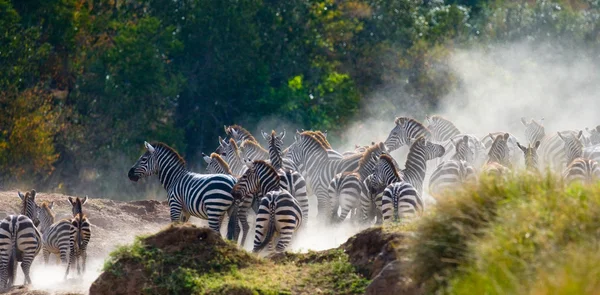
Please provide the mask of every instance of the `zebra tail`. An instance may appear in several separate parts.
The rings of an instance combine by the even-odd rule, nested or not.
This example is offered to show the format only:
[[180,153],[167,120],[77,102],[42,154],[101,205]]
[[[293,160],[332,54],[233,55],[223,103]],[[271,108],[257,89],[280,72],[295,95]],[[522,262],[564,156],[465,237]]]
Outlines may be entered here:
[[399,201],[397,196],[394,196],[393,201],[393,220],[397,222],[398,220],[399,222],[399,209],[398,205]]
[[254,248],[254,252],[256,253],[261,251],[266,247],[273,237],[275,230],[275,214],[273,209],[269,217],[269,221],[267,227],[267,232],[264,239],[263,240],[258,246]]
[[238,222],[238,215],[239,207],[238,205],[234,203],[231,207],[228,213],[229,213],[229,220],[227,228],[227,239],[232,241],[236,240],[237,232],[235,232],[239,229]]
[[[6,285],[7,289],[13,286],[16,278],[17,264],[18,259],[17,257],[17,253],[16,238],[15,240],[13,236],[11,243],[12,243],[12,246],[9,254],[8,269],[8,275]],[[16,231],[14,235],[15,237],[16,235]]]

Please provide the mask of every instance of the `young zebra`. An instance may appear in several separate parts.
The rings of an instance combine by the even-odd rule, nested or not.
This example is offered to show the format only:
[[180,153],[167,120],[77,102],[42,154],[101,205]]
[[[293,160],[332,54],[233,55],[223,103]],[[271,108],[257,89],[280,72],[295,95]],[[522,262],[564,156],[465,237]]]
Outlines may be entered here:
[[509,159],[509,155],[507,141],[509,137],[508,132],[503,135],[496,136],[488,154],[488,160],[482,169],[482,172],[487,175],[498,176],[502,176],[506,174],[510,171],[509,167],[511,166]]
[[26,192],[24,196],[19,190],[18,195],[21,200],[21,210],[20,214],[26,216],[31,219],[36,227],[39,225],[39,219],[37,214],[39,206],[36,204],[35,199],[36,195],[36,191],[32,189],[30,192]]
[[391,152],[405,145],[409,144],[411,138],[417,138],[423,136],[427,139],[431,138],[431,134],[430,130],[425,127],[422,123],[414,119],[406,117],[398,117],[394,121],[396,125],[390,132],[385,142],[385,145],[388,151]]
[[199,218],[208,220],[210,228],[219,233],[224,214],[230,209],[233,202],[233,198],[230,193],[236,181],[235,177],[223,174],[204,175],[188,171],[185,166],[185,162],[175,150],[163,143],[151,144],[145,142],[146,151],[137,161],[128,172],[129,179],[136,182],[141,178],[157,174],[161,183],[167,192],[167,198],[170,208],[170,217],[172,222],[187,221],[191,215]]
[[[359,167],[357,172],[345,172],[337,174],[331,181],[329,187],[329,194],[332,207],[331,218],[330,222],[338,223],[344,221],[349,213],[353,213],[354,210],[360,208],[360,199],[366,199],[367,190],[364,181],[373,171],[376,165],[378,157],[386,151],[384,143],[381,142],[370,147],[364,152],[362,157],[359,162]],[[338,217],[338,208],[342,209]]]
[[452,141],[455,147],[455,153],[451,159],[443,162],[435,169],[430,178],[429,185],[429,191],[432,196],[437,199],[445,190],[451,190],[467,182],[475,182],[477,179],[476,171],[472,165],[474,158],[474,152],[469,146],[469,138],[465,136],[457,142]]
[[[540,145],[538,152],[541,159],[542,168],[549,167],[561,171],[566,167],[568,163],[566,157],[563,142],[557,134],[546,134],[544,126],[533,119],[528,122],[523,118],[520,119],[525,128],[525,136],[530,143],[535,143],[536,141],[540,141]],[[563,136],[576,136],[579,132],[572,130],[558,132]]]
[[[42,236],[43,247],[42,251],[45,264],[47,265],[49,260],[50,254],[56,254],[62,263],[68,268],[71,249],[75,246],[75,238],[74,234],[75,230],[72,225],[71,219],[65,219],[55,222],[55,215],[52,211],[54,202],[49,203],[45,202],[39,207],[39,213],[40,223],[39,230]],[[65,280],[68,274],[68,269],[65,275]]]
[[[14,284],[17,268],[17,263],[21,261],[21,266],[25,279],[24,284],[27,285],[31,283],[30,272],[30,267],[42,246],[42,239],[40,233],[31,219],[24,215],[10,215],[0,222],[0,291],[11,288]],[[25,197],[30,198],[27,194]]]
[[582,135],[581,131],[575,136],[570,136],[568,135],[564,136],[558,133],[559,138],[564,142],[564,147],[568,165],[563,174],[566,183],[569,184],[578,181],[588,184],[592,183],[600,179],[600,168],[594,159],[583,158],[583,145],[580,139]]
[[[85,273],[87,256],[87,246],[91,238],[91,224],[83,212],[82,207],[88,200],[87,194],[82,201],[79,197],[74,198],[70,197],[67,199],[72,206],[73,219],[71,219],[72,228],[75,232],[71,232],[75,242],[71,255],[69,267],[73,262],[77,263],[77,270],[80,275],[79,257],[82,259],[82,272]],[[68,267],[67,274],[68,274]]]
[[540,141],[536,141],[534,145],[533,146],[530,144],[526,147],[517,142],[517,145],[524,155],[524,159],[526,168],[526,170],[537,175],[538,173],[539,175],[538,162],[538,155],[537,151],[540,145]]
[[381,211],[383,222],[392,221],[398,222],[399,221],[409,220],[415,217],[421,216],[423,211],[423,202],[421,197],[413,185],[405,181],[393,183],[386,187],[383,193],[381,204]]

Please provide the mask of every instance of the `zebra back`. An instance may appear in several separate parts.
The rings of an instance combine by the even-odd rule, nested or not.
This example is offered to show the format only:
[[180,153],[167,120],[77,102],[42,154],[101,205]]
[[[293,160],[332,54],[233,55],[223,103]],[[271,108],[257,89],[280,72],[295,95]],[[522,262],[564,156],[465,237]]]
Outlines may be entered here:
[[258,142],[249,140],[244,140],[239,147],[240,153],[245,159],[256,160],[269,160],[269,152],[262,147]]
[[450,121],[441,116],[437,115],[433,115],[432,117],[427,116],[426,119],[429,123],[427,127],[431,132],[431,140],[438,142],[441,142],[449,140],[453,137],[461,133],[459,129]]
[[544,118],[540,119],[542,123],[538,122],[534,119],[529,120],[528,122],[523,116],[521,119],[522,124],[525,126],[525,137],[529,143],[530,144],[534,143],[538,141],[542,141],[542,140],[546,135],[545,129],[543,125],[542,125]]
[[0,222],[0,290],[12,287],[15,282],[17,261],[21,261],[21,265],[25,278],[25,285],[32,283],[29,273],[31,264],[39,252],[42,246],[42,242],[41,235],[31,219],[24,215],[9,215]]
[[426,139],[431,138],[431,132],[420,122],[414,119],[406,117],[398,117],[394,121],[396,125],[390,132],[385,142],[385,145],[389,153],[390,152],[410,143],[410,139],[417,138],[423,135]]
[[233,173],[230,168],[226,161],[222,159],[222,158],[219,154],[215,153],[211,153],[210,157],[209,157],[204,154],[202,154],[203,158],[207,164],[207,172],[210,174],[224,174],[233,175]]
[[538,156],[537,149],[538,149],[540,145],[540,141],[536,141],[533,146],[530,144],[526,147],[517,142],[517,145],[524,155],[524,159],[527,171],[528,170],[534,172],[538,172]]
[[423,209],[423,201],[415,187],[411,184],[405,181],[393,183],[386,187],[383,193],[381,209],[384,222],[392,220],[395,221],[403,221],[406,219],[410,219],[422,215]]
[[474,152],[469,146],[469,137],[465,135],[457,141],[451,140],[455,148],[455,153],[452,157],[451,159],[453,160],[460,161],[465,161],[469,163],[473,163],[474,159]]
[[566,157],[567,162],[567,166],[571,164],[576,158],[582,157],[583,153],[583,145],[580,139],[582,135],[582,130],[576,135],[578,136],[573,136],[569,134],[563,136],[560,132],[557,132],[557,136],[564,142],[564,149]]
[[270,191],[261,199],[258,213],[256,217],[256,226],[253,252],[256,253],[261,251],[268,244],[273,242],[272,240],[277,231],[279,238],[275,250],[277,252],[283,252],[291,242],[294,234],[301,226],[303,222],[301,209],[299,203],[290,193],[283,189],[274,191]]
[[490,136],[495,139],[492,144],[488,153],[488,163],[495,162],[500,164],[506,167],[510,167],[511,165],[509,159],[509,150],[508,146],[507,141],[510,135],[507,133],[502,134],[504,135],[499,135],[494,138],[490,133]]
[[592,159],[578,158],[573,160],[567,168],[564,173],[564,178],[566,183],[570,184],[574,182],[581,182],[585,184],[591,184],[596,181],[600,180],[600,167],[597,161]]

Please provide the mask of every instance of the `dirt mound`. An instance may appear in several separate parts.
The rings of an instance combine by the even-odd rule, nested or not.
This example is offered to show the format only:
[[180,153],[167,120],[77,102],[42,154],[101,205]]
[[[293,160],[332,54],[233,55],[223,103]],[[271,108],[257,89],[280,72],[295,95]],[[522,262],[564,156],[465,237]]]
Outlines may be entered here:
[[129,294],[152,293],[162,294],[175,293],[187,293],[191,291],[182,286],[173,283],[190,274],[199,275],[229,271],[233,269],[240,269],[257,262],[256,258],[243,250],[239,250],[234,244],[225,241],[215,232],[207,228],[200,228],[190,224],[171,225],[154,235],[139,239],[131,246],[124,247],[113,254],[105,270],[90,288],[90,294]]

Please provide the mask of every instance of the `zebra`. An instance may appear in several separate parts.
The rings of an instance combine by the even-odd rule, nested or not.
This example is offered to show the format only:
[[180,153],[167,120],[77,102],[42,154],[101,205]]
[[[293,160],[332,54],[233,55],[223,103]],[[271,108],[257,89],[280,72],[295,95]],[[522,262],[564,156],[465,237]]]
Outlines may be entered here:
[[[330,201],[332,205],[331,222],[340,222],[346,219],[347,215],[359,207],[360,200],[366,198],[362,195],[368,193],[364,181],[373,171],[377,162],[377,157],[386,151],[384,143],[381,142],[370,147],[364,152],[362,157],[359,162],[359,167],[357,172],[347,172],[339,173],[330,181],[329,190]],[[338,207],[342,209],[338,217]]]
[[[534,143],[539,140],[540,142],[540,148],[538,149],[538,153],[542,161],[542,166],[561,170],[566,167],[567,163],[563,142],[557,134],[549,135],[551,134],[546,134],[544,126],[540,123],[533,119],[527,122],[525,118],[521,118],[521,122],[525,127],[525,136],[529,143]],[[569,135],[576,136],[578,132],[573,130],[560,131],[562,136],[567,136]]]
[[[72,206],[73,218],[71,221],[73,228],[76,232],[72,232],[72,236],[74,236],[75,244],[74,248],[71,248],[73,252],[70,258],[70,265],[74,260],[77,264],[78,275],[80,273],[79,262],[79,258],[82,257],[82,272],[85,273],[87,256],[87,246],[91,238],[91,224],[83,212],[83,205],[89,200],[87,194],[82,200],[77,196],[74,200],[71,196],[67,199]],[[74,259],[74,254],[76,261]]]
[[236,142],[233,138],[230,138],[228,142],[219,137],[219,141],[221,150],[220,154],[224,156],[232,172],[236,175],[241,175],[246,171],[246,167],[243,163],[242,157],[240,151]]
[[[39,213],[40,223],[39,230],[42,236],[42,250],[44,262],[47,266],[50,254],[56,254],[61,262],[66,266],[69,264],[69,256],[72,248],[75,247],[75,238],[74,234],[76,230],[73,227],[70,219],[65,219],[55,222],[55,216],[52,211],[54,202],[49,203],[45,202],[39,207]],[[64,274],[66,279],[68,272]]]
[[406,117],[397,117],[394,122],[396,125],[390,132],[386,140],[385,141],[385,145],[389,153],[390,152],[394,151],[403,146],[409,144],[411,138],[418,138],[419,136],[423,136],[427,139],[431,138],[431,133],[427,127],[426,127],[420,122],[414,119]]
[[20,214],[26,216],[31,219],[36,227],[39,225],[39,219],[37,214],[39,206],[35,203],[36,192],[33,188],[30,192],[25,192],[25,195],[18,190],[18,195],[21,200],[21,210]]
[[234,139],[237,143],[241,143],[247,140],[257,142],[256,138],[247,130],[241,126],[239,125],[232,125],[230,126],[224,126],[225,131],[227,135]]
[[509,158],[508,146],[507,141],[510,135],[511,134],[506,133],[502,135],[494,136],[490,134],[489,136],[494,138],[494,142],[492,144],[488,153],[488,160],[482,169],[482,172],[488,175],[500,176],[504,175],[509,172],[509,171],[512,166],[510,163]]
[[174,149],[163,143],[150,144],[144,141],[146,151],[131,168],[128,173],[128,178],[132,181],[136,182],[141,178],[157,174],[161,183],[167,192],[167,198],[170,209],[170,218],[172,222],[182,221],[186,223],[191,215],[203,219],[208,219],[209,227],[218,233],[225,213],[230,209],[234,199],[230,193],[237,179],[231,175],[217,174],[204,175],[192,172],[187,170],[183,159]]
[[487,154],[487,149],[477,136],[469,134],[459,134],[452,137],[448,141],[440,142],[444,147],[446,152],[444,156],[433,160],[435,167],[439,166],[442,162],[447,161],[452,159],[456,153],[455,148],[455,143],[462,140],[467,137],[469,145],[468,145],[472,152],[473,158],[467,161],[469,164],[475,168],[479,168],[485,163]]
[[538,165],[539,167],[538,160],[538,155],[537,151],[540,145],[540,141],[538,139],[533,145],[533,146],[530,144],[526,147],[517,142],[517,145],[524,155],[524,160],[526,168],[526,170],[535,174],[539,174]]
[[[24,215],[9,215],[0,222],[0,291],[11,288],[14,284],[17,268],[17,263],[21,261],[21,267],[25,278],[24,285],[31,284],[30,272],[30,268],[33,261],[38,254],[42,246],[42,240],[41,235],[31,219]],[[27,194],[24,198],[30,198]]]
[[452,141],[455,147],[455,153],[451,159],[443,162],[435,169],[430,178],[429,185],[429,192],[435,197],[437,196],[445,190],[451,189],[468,182],[475,182],[477,179],[475,168],[471,164],[474,159],[474,152],[469,146],[469,138],[465,136],[457,142]]
[[402,221],[405,219],[410,219],[422,215],[423,209],[423,202],[421,197],[413,185],[405,181],[399,181],[401,182],[396,182],[389,185],[384,190],[381,203],[381,213],[384,223],[393,219],[393,221]]
[[434,115],[430,117],[426,115],[426,119],[429,124],[427,127],[431,133],[431,140],[437,142],[444,142],[449,140],[455,136],[461,134],[460,130],[450,121],[441,116],[437,115]]
[[590,134],[589,139],[589,145],[592,146],[600,144],[600,125],[598,125],[593,129],[586,128],[586,131]]
[[301,210],[299,203],[290,193],[283,189],[267,192],[261,200],[259,210],[256,219],[256,226],[253,253],[259,253],[268,244],[272,243],[273,237],[277,231],[279,238],[275,249],[276,254],[284,251],[291,241],[295,232],[301,227],[303,222]]
[[405,168],[401,171],[405,181],[411,184],[416,190],[420,197],[422,196],[423,188],[423,183],[426,172],[426,162],[442,156],[445,154],[445,150],[443,146],[429,141],[423,136],[419,136],[412,144],[406,159]]
[[330,157],[328,151],[329,144],[325,141],[322,141],[316,133],[312,131],[304,131],[295,135],[295,142],[291,147],[288,154],[293,161],[298,167],[299,171],[306,180],[313,194],[317,196],[318,208],[318,212],[317,217],[321,220],[326,220],[331,210],[331,205],[329,202],[329,195],[328,188],[331,180],[338,173],[349,171],[353,171],[358,168],[358,162],[362,158],[362,154],[358,154],[345,157],[339,159]]
[[368,193],[361,196],[361,204],[362,216],[363,222],[373,217],[371,212],[375,212],[377,216],[376,224],[380,224],[382,220],[381,216],[382,202],[381,195],[387,186],[391,184],[403,181],[404,177],[397,168],[398,167],[394,159],[387,152],[380,155],[375,167],[374,172],[365,179],[364,183]]
[[484,150],[488,150],[492,145],[495,138],[500,135],[509,134],[508,137],[507,142],[509,157],[511,163],[518,163],[522,160],[517,151],[518,146],[517,145],[518,140],[513,134],[505,132],[492,132],[481,138],[481,142],[484,148]]
[[[232,189],[232,194],[236,202],[235,214],[242,224],[242,245],[244,244],[249,228],[246,213],[255,195],[261,199],[269,192],[282,190],[292,195],[284,186],[290,186],[287,180],[282,180],[279,173],[274,167],[262,160],[257,160],[253,161],[247,160],[246,163],[248,169]],[[308,201],[304,193],[302,202],[294,197],[300,209],[302,217],[308,217]]]
[[583,157],[583,145],[581,141],[582,133],[581,130],[576,136],[564,135],[557,133],[558,137],[563,141],[568,164],[563,173],[563,177],[568,185],[576,181],[580,181],[588,184],[600,179],[600,168],[596,160]]

